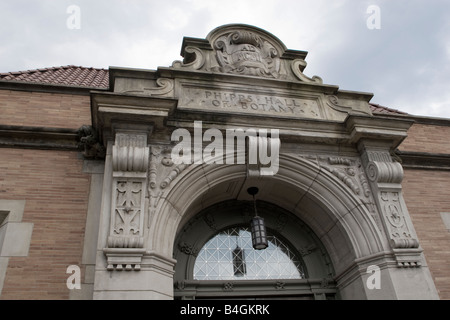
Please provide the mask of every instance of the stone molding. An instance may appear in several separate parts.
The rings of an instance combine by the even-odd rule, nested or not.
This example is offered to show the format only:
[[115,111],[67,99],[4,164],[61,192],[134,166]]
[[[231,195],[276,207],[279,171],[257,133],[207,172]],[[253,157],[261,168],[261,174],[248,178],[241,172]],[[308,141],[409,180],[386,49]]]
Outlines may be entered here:
[[274,290],[279,294],[286,296],[295,296],[314,297],[315,300],[326,299],[326,296],[334,296],[337,292],[334,279],[322,278],[317,279],[285,280],[262,280],[257,283],[251,280],[227,281],[208,281],[207,284],[197,280],[176,281],[174,284],[175,293],[175,297],[186,299],[192,299],[204,297],[209,297],[212,295],[229,296],[230,298],[237,295],[248,295],[253,296],[256,288],[260,297],[274,296]]
[[450,154],[435,153],[419,152],[405,151],[395,150],[395,155],[399,158],[401,162],[403,167],[408,169],[429,170],[443,170],[447,171],[450,170]]
[[32,149],[77,151],[79,149],[78,142],[78,131],[74,129],[43,127],[21,126],[5,125],[0,125],[0,147],[8,147]]

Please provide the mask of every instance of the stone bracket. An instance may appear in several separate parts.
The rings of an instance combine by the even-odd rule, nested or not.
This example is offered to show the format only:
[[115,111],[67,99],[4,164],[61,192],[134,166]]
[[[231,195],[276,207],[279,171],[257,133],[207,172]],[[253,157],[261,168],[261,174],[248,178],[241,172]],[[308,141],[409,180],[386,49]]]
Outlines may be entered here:
[[374,148],[364,148],[362,155],[362,160],[364,165],[380,216],[381,221],[399,267],[417,267],[421,266],[421,249],[419,249],[419,242],[415,234],[403,196],[402,191],[401,183],[403,179],[403,169],[401,164],[393,161],[388,149]]
[[115,138],[115,143],[112,147],[112,179],[111,210],[110,229],[107,244],[108,248],[104,248],[104,252],[107,257],[108,270],[140,270],[140,266],[143,255],[145,251],[144,246],[144,234],[145,202],[147,186],[147,175],[149,159],[149,148],[147,145],[147,132],[134,131],[128,127],[126,130],[117,130]]

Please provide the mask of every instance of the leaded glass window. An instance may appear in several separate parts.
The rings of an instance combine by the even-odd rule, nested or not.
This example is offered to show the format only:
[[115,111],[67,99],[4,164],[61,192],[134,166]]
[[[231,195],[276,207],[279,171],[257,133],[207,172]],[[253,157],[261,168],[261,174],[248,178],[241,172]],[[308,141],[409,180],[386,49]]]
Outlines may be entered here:
[[255,250],[252,246],[251,233],[247,228],[241,227],[242,228],[235,227],[223,231],[217,234],[204,245],[197,256],[194,267],[194,279],[201,280],[235,280],[244,279],[248,280],[275,279],[300,279],[305,277],[301,260],[283,241],[274,235],[268,232],[269,247],[263,250]]

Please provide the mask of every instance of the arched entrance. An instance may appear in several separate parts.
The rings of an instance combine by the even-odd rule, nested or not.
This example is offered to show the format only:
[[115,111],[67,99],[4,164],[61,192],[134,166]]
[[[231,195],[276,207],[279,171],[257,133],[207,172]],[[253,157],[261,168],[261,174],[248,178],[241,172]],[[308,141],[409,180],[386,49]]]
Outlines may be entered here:
[[[280,168],[278,174],[269,178],[253,179],[247,176],[246,165],[193,165],[183,171],[178,182],[169,192],[150,222],[150,245],[157,251],[172,255],[178,260],[175,269],[175,283],[181,288],[187,284],[182,282],[193,278],[189,273],[195,260],[181,261],[188,258],[180,255],[179,240],[186,236],[191,241],[186,243],[200,250],[203,244],[214,234],[210,231],[207,233],[193,232],[200,239],[191,239],[186,230],[205,214],[209,208],[222,205],[232,200],[238,202],[251,200],[245,190],[250,186],[256,186],[260,189],[259,199],[271,206],[275,206],[294,217],[311,231],[329,257],[333,271],[333,280],[340,295],[344,292],[356,293],[359,298],[366,299],[365,272],[356,262],[360,259],[385,251],[387,244],[366,206],[335,176],[314,162],[303,158],[284,154],[280,156]],[[314,278],[323,280],[331,272],[325,271]],[[285,237],[290,242],[298,241],[297,234],[292,237]],[[221,229],[237,223],[231,220],[228,224],[221,225]],[[234,209],[230,212],[238,212],[243,209]],[[322,259],[321,266],[327,265]],[[240,219],[238,214],[234,219]]]
[[[92,92],[93,124],[107,150],[106,155],[99,231],[94,290],[94,298],[123,298],[172,299],[174,295],[174,277],[181,275],[178,289],[186,288],[187,281],[193,281],[193,261],[178,255],[179,240],[186,236],[189,241],[183,250],[201,250],[209,239],[233,228],[244,228],[245,221],[224,224],[218,229],[203,233],[185,231],[210,208],[234,201],[240,205],[252,199],[246,192],[249,187],[259,188],[258,200],[285,212],[308,227],[324,248],[332,267],[332,280],[341,299],[399,299],[437,296],[436,292],[403,198],[401,184],[403,177],[402,165],[392,159],[391,153],[405,138],[412,121],[398,118],[388,118],[372,114],[369,105],[372,94],[340,90],[338,86],[323,84],[319,77],[308,78],[304,74],[306,52],[287,49],[280,40],[264,30],[246,25],[226,25],[213,30],[205,39],[185,38],[182,47],[183,61],[175,61],[171,67],[152,71],[115,69],[110,74],[112,92]],[[295,244],[299,235],[285,236],[272,224],[273,235],[299,251]],[[366,282],[375,265],[382,289],[373,290]],[[211,150],[216,158],[224,158],[220,149],[226,153],[225,165],[212,161]],[[221,213],[228,218],[240,208]],[[252,53],[242,55],[242,49],[252,48]],[[180,143],[184,161],[180,162]],[[309,267],[308,276],[313,278]]]
[[210,206],[196,215],[183,227],[175,241],[174,256],[177,262],[174,278],[174,296],[179,299],[228,298],[253,299],[271,298],[294,299],[336,299],[336,287],[333,279],[334,273],[329,257],[320,241],[309,228],[294,215],[275,205],[261,201],[257,202],[258,213],[264,218],[269,238],[269,247],[263,250],[254,250],[251,245],[250,234],[248,230],[249,222],[252,216],[253,205],[247,201],[229,200]]

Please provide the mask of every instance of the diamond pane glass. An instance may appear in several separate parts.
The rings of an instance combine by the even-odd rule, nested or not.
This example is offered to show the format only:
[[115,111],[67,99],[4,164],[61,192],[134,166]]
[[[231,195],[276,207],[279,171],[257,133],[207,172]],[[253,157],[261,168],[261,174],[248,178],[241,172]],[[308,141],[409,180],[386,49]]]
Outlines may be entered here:
[[241,280],[282,279],[300,279],[305,277],[301,261],[292,250],[277,237],[268,233],[268,238],[269,246],[263,250],[257,250],[253,249],[251,235],[250,231],[246,228],[230,228],[218,234],[208,241],[200,251],[196,259],[194,267],[194,279],[201,280]]

